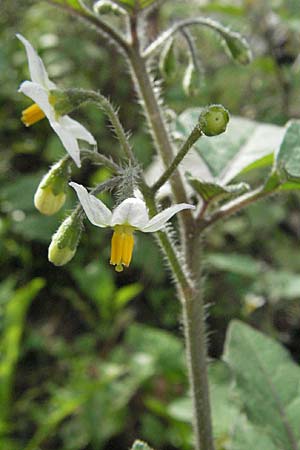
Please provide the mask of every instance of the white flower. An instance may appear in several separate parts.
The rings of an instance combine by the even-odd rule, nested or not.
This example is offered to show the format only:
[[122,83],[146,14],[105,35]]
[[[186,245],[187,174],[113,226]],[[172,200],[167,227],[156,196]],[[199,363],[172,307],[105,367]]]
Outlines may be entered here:
[[29,42],[21,35],[17,34],[18,39],[24,44],[26,50],[28,61],[31,81],[24,81],[18,90],[31,98],[35,103],[22,112],[22,120],[25,125],[29,126],[37,122],[46,116],[49,120],[50,124],[60,139],[63,145],[78,167],[80,167],[80,151],[78,139],[85,141],[92,145],[96,144],[95,139],[86,128],[76,121],[66,115],[62,116],[58,116],[53,107],[49,101],[49,95],[51,90],[56,89],[56,86],[49,78],[43,62]]
[[110,264],[115,265],[117,271],[122,271],[124,266],[128,267],[130,263],[132,255],[134,243],[133,232],[137,230],[147,233],[154,232],[161,230],[169,219],[177,213],[185,209],[194,209],[194,206],[184,203],[175,205],[168,208],[149,219],[147,209],[144,201],[137,198],[128,198],[121,203],[112,211],[101,201],[93,195],[89,194],[87,190],[82,185],[72,182],[70,184],[75,190],[83,208],[87,216],[91,223],[99,227],[110,227],[114,229],[112,240]]

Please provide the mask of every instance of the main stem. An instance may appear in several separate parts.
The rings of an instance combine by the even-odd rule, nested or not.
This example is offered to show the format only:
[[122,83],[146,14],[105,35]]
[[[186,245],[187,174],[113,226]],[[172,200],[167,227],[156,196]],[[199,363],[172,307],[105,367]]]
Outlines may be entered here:
[[195,281],[194,291],[191,295],[183,289],[182,296],[183,320],[185,339],[185,345],[188,369],[190,387],[193,409],[193,425],[195,437],[195,448],[198,450],[214,450],[214,445],[211,416],[209,384],[207,366],[207,350],[205,312],[205,308],[202,289],[201,242],[197,229],[194,238],[189,241],[187,260],[187,264]]
[[[211,415],[207,366],[207,352],[205,324],[205,312],[201,289],[201,273],[199,257],[200,240],[195,221],[189,211],[183,218],[181,234],[184,242],[183,246],[186,266],[182,273],[187,273],[188,277],[179,277],[180,271],[176,270],[183,265],[179,260],[172,260],[176,257],[170,246],[170,254],[165,251],[176,278],[179,295],[183,306],[183,317],[189,380],[193,404],[194,418],[193,423],[195,438],[195,450],[214,450],[214,445],[212,433]],[[138,88],[138,92],[142,101],[151,132],[166,169],[171,165],[174,158],[174,153],[167,128],[163,119],[162,115],[144,59],[140,53],[139,43],[135,18],[131,22],[132,47],[128,55],[131,65],[134,80]],[[177,170],[171,180],[172,191],[177,202],[187,202],[187,197],[180,174]],[[162,246],[166,251],[166,242],[161,242]],[[198,281],[192,283],[191,278]]]

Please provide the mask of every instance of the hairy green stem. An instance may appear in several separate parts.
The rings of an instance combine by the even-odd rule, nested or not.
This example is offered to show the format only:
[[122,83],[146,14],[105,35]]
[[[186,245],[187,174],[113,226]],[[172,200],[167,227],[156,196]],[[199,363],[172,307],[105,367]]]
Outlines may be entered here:
[[80,151],[82,156],[86,157],[94,163],[94,164],[98,164],[103,165],[107,167],[114,173],[118,173],[122,170],[121,167],[112,160],[104,155],[92,150],[85,149],[81,149]]
[[[137,34],[137,25],[133,17],[131,21],[132,44],[131,51],[129,55],[129,60],[131,64],[133,74],[138,90],[139,95],[141,99],[155,144],[165,167],[168,167],[171,163],[174,157],[174,151],[168,131],[157,98],[155,94],[153,85],[146,66],[145,60],[141,57],[139,40]],[[186,194],[180,174],[177,172],[176,182],[171,183],[174,195],[177,202],[186,202],[187,200]]]
[[199,124],[197,124],[187,139],[182,146],[170,165],[161,176],[154,184],[152,188],[155,192],[159,190],[164,184],[164,183],[168,181],[184,158],[195,142],[201,137],[202,133],[201,129]]
[[[193,289],[191,281],[186,274],[179,256],[167,232],[163,231],[158,231],[157,235],[160,245],[163,251],[167,257],[170,267],[176,280],[178,286],[186,291],[192,291]],[[156,205],[153,191],[145,183],[143,179],[140,186],[142,192],[148,209],[151,217],[157,214],[158,212]]]
[[193,37],[187,29],[183,28],[182,27],[181,32],[181,33],[185,40],[187,44],[193,65],[195,69],[198,73],[202,73],[202,69],[199,61],[197,55],[197,48],[195,43]]
[[[189,210],[180,223],[186,267],[182,263],[176,254],[167,234],[161,232],[157,235],[167,257],[177,282],[178,293],[182,303],[188,370],[194,414],[193,424],[195,437],[195,450],[214,450],[211,420],[207,365],[207,351],[205,333],[205,316],[203,299],[201,293],[201,282],[199,252],[199,234],[192,215]],[[131,64],[133,74],[146,114],[151,132],[155,143],[166,169],[172,167],[170,174],[177,175],[171,177],[170,181],[175,200],[179,202],[188,201],[181,176],[178,171],[177,166],[195,138],[199,138],[199,133],[195,131],[192,135],[191,140],[186,145],[176,160],[170,138],[149,76],[144,58],[141,57],[135,17],[131,20],[132,50],[128,56]],[[154,200],[147,192],[144,194],[150,213],[155,213],[156,208]],[[191,276],[196,280],[195,284],[191,282]]]
[[184,298],[182,303],[187,361],[193,409],[193,420],[195,448],[198,450],[214,450],[214,446],[211,419],[211,413],[209,393],[209,386],[207,370],[207,352],[206,337],[205,310],[201,291],[199,291],[193,296],[186,294],[184,290]]
[[171,27],[162,33],[161,33],[159,37],[146,48],[142,56],[145,58],[147,58],[153,54],[171,37],[178,32],[187,27],[197,25],[204,26],[210,28],[218,33],[222,36],[230,31],[221,25],[220,23],[209,18],[197,17],[198,18],[187,19],[180,21],[176,23]]

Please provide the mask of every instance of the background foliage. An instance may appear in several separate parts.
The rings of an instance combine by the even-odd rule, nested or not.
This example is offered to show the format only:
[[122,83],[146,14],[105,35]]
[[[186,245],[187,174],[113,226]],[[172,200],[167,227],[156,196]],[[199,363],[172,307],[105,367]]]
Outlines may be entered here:
[[[17,93],[18,84],[28,76],[25,52],[13,35],[18,31],[29,39],[40,52],[52,78],[63,87],[98,88],[120,106],[120,117],[126,129],[131,129],[138,158],[145,167],[152,161],[151,143],[138,110],[133,101],[135,95],[122,60],[116,52],[105,46],[101,37],[42,1],[3,0],[0,7],[0,133],[1,151],[0,170],[1,222],[0,258],[1,266],[0,313],[1,354],[0,365],[0,446],[6,449],[23,448],[27,450],[48,449],[77,450],[128,448],[137,436],[148,441],[154,447],[168,449],[191,449],[190,412],[180,324],[180,308],[164,268],[164,264],[151,236],[140,236],[132,265],[125,273],[116,275],[108,264],[110,234],[86,224],[86,230],[76,256],[66,267],[56,268],[47,262],[47,247],[53,232],[75,200],[70,192],[65,211],[52,218],[41,217],[33,208],[33,195],[41,177],[48,166],[64,153],[61,145],[45,120],[31,129],[25,129],[19,119],[20,113],[28,104],[28,100]],[[262,408],[260,417],[268,429],[261,430],[252,408],[268,396],[273,407],[272,388],[281,393],[280,401],[295,433],[300,433],[292,417],[299,417],[299,401],[292,401],[299,389],[299,369],[284,349],[240,322],[248,323],[275,338],[285,346],[295,360],[299,361],[300,285],[300,255],[298,250],[300,231],[299,194],[289,194],[256,204],[223,224],[217,225],[206,237],[206,297],[209,305],[210,355],[215,361],[211,367],[215,435],[218,450],[263,448],[273,450],[290,445],[280,414],[275,413],[270,418]],[[153,36],[170,21],[190,15],[207,14],[242,32],[249,38],[255,57],[253,63],[246,67],[237,66],[225,55],[220,42],[210,31],[198,31],[195,36],[203,71],[202,85],[198,96],[186,97],[181,83],[187,63],[184,40],[176,48],[178,63],[175,73],[163,86],[168,105],[177,113],[211,103],[223,103],[233,114],[282,126],[290,117],[300,118],[299,101],[296,94],[300,90],[299,27],[298,0],[190,1],[165,3],[159,14],[152,12],[147,32]],[[98,139],[102,152],[117,154],[117,145],[106,126],[105,119],[95,107],[89,107],[75,114]],[[105,179],[108,173],[102,169],[92,171],[86,163],[76,180],[88,186]],[[258,373],[251,371],[251,362],[257,359],[256,348],[262,349],[259,357],[267,368],[281,366],[271,387],[264,367]],[[224,362],[220,360],[223,351],[226,328],[232,319],[240,320],[231,324],[226,343]],[[283,388],[287,376],[292,380],[289,392]],[[246,433],[248,442],[241,440]]]

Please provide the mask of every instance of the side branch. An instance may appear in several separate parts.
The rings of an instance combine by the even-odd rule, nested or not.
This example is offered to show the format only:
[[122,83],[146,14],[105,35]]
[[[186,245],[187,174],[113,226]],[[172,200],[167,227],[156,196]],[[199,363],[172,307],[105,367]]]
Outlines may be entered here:
[[202,133],[200,126],[197,124],[186,141],[185,142],[175,157],[170,165],[152,187],[153,191],[156,192],[162,187],[164,183],[168,181],[168,180],[177,168],[188,152],[196,141],[201,137]]
[[215,213],[209,217],[204,220],[200,214],[197,220],[199,233],[215,223],[220,220],[228,217],[235,213],[240,211],[245,207],[261,199],[266,197],[275,192],[273,191],[265,190],[264,187],[260,187],[255,190],[245,194],[242,196],[226,204],[222,207]]

